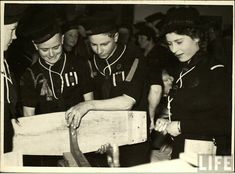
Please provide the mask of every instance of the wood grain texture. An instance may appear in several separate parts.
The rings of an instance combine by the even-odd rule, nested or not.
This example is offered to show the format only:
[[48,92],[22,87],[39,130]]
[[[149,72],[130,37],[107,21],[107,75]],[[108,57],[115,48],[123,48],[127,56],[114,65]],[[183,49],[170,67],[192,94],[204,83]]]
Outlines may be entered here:
[[[80,126],[77,131],[78,144],[83,153],[95,151],[103,145],[107,143],[116,144],[119,146],[129,144],[133,144],[143,142],[147,140],[146,116],[146,112],[134,111],[89,111],[83,118]],[[13,139],[13,151],[19,151],[23,154],[34,155],[61,155],[65,152],[70,152],[69,137],[69,130],[66,125],[65,120],[65,112],[57,112],[59,113],[54,113],[39,115],[28,117],[19,118],[19,124],[16,124],[16,122],[12,121],[15,132],[15,135]]]

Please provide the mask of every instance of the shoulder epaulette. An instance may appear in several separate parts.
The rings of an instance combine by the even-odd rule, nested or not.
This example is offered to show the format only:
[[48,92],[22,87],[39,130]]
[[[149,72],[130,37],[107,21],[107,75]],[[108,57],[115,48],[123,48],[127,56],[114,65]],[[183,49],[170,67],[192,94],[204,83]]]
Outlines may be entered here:
[[217,68],[223,68],[225,66],[221,64],[217,64],[219,65],[215,65],[210,68],[210,70],[213,70]]

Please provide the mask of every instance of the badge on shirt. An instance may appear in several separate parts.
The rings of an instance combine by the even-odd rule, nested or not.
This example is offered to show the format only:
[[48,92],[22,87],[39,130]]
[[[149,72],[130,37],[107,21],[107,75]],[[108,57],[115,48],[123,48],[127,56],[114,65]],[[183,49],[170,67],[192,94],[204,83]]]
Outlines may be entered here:
[[125,80],[125,72],[123,71],[118,71],[120,72],[116,72],[112,74],[113,84],[114,86],[118,86],[117,85]]
[[65,73],[65,79],[66,85],[67,87],[74,86],[78,84],[78,77],[77,72],[74,71],[74,72]]

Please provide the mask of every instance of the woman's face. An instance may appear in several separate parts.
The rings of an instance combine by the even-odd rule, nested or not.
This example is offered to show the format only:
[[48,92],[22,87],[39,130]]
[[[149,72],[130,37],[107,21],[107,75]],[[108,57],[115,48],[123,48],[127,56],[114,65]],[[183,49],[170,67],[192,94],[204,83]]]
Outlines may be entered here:
[[139,44],[142,49],[147,49],[148,48],[150,44],[150,40],[148,40],[148,37],[144,35],[138,35],[138,42]]
[[173,32],[171,33],[166,34],[166,40],[168,44],[170,51],[177,57],[180,62],[186,62],[190,60],[193,56],[199,49],[199,38],[191,38],[190,36],[186,35],[180,35]]
[[65,44],[72,47],[76,45],[78,40],[78,29],[71,29],[65,33],[64,36],[64,44]]

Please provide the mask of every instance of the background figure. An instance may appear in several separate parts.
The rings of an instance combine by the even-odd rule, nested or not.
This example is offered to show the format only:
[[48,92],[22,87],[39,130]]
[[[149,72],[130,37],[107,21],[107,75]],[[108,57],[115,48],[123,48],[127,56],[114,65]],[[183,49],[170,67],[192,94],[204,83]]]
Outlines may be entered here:
[[119,26],[118,29],[119,36],[118,41],[118,43],[123,44],[129,44],[131,42],[133,45],[132,41],[133,43],[133,31],[132,27],[133,27],[132,25],[124,24],[123,24]]
[[[172,147],[172,140],[169,135],[165,135],[162,133],[157,131],[158,127],[157,126],[155,131],[154,129],[151,134],[151,141],[152,149],[151,158],[151,162],[161,161],[163,160],[167,160],[171,159]],[[154,122],[159,118],[169,119],[169,111],[167,107],[167,101],[170,90],[171,90],[174,79],[165,69],[162,72],[163,89],[162,92],[160,101],[158,105],[156,106],[155,107],[155,113]],[[151,102],[150,100],[149,104],[153,104]],[[150,94],[151,96],[152,92],[152,90]]]
[[156,13],[150,15],[146,17],[145,16],[146,25],[153,29],[155,32],[155,36],[157,39],[160,35],[160,28],[162,23],[162,19],[163,20],[165,16],[164,14],[160,12],[156,12]]
[[65,23],[62,27],[62,33],[64,33],[64,37],[63,48],[66,54],[73,54],[73,56],[78,57],[76,58],[83,60],[86,65],[89,59],[90,61],[91,56],[91,52],[87,39],[86,32],[85,28],[79,23],[83,23],[82,21],[86,19],[79,19],[79,17],[78,17],[74,19],[75,20],[65,22]]
[[72,54],[77,55],[78,55],[78,53],[75,46],[77,45],[78,41],[79,33],[78,29],[78,25],[75,21],[71,21],[66,23],[65,24],[63,28],[62,29],[63,34],[64,32],[64,37],[63,48],[66,53],[72,52]]
[[15,81],[13,74],[10,70],[8,64],[7,59],[5,56],[6,52],[8,48],[12,42],[16,37],[15,33],[18,22],[27,6],[25,5],[9,4],[5,4],[4,11],[4,23],[3,27],[4,39],[3,38],[4,42],[3,48],[4,52],[4,70],[2,74],[4,78],[4,153],[12,151],[12,140],[14,133],[13,127],[11,121],[11,119],[16,118],[16,110],[17,96],[17,92],[16,88]]
[[165,132],[171,135],[174,140],[173,147],[172,158],[179,158],[179,153],[183,152],[184,148],[185,139],[191,139],[212,141],[216,142],[217,148],[217,155],[227,155],[231,153],[230,141],[228,137],[231,137],[231,97],[231,90],[229,86],[228,76],[225,71],[224,66],[215,59],[207,55],[204,51],[200,49],[200,45],[203,40],[200,24],[199,15],[198,11],[192,7],[188,8],[182,7],[180,8],[172,9],[167,15],[162,30],[162,35],[166,38],[169,48],[175,55],[181,63],[176,70],[176,73],[174,77],[175,81],[169,95],[168,105],[170,106],[171,119],[157,119],[156,124],[157,130]]
[[162,91],[164,87],[162,80],[162,71],[167,68],[167,66],[172,68],[172,70],[177,62],[177,61],[175,56],[169,52],[169,50],[157,43],[156,42],[156,38],[155,33],[153,29],[147,26],[143,26],[137,34],[138,40],[139,45],[142,49],[144,53],[144,59],[143,61],[146,66],[147,76],[145,87],[146,92],[148,96],[149,102],[148,100],[149,108],[149,114],[151,121],[150,129],[154,129],[154,122],[155,112],[156,108],[162,97]]

